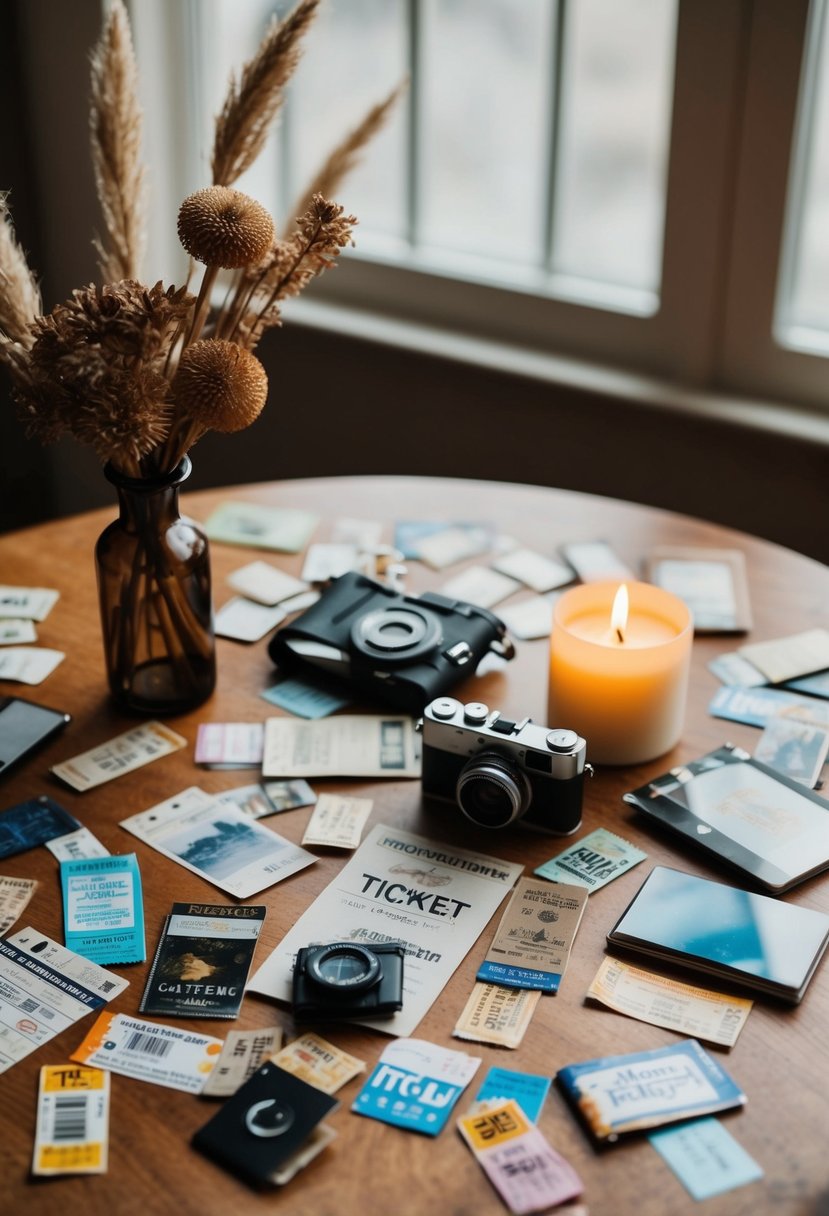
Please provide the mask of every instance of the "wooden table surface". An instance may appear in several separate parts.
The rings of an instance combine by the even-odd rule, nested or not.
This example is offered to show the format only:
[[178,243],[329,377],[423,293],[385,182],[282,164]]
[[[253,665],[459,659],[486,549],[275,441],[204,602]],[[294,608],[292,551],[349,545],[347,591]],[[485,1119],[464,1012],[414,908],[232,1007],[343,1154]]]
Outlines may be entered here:
[[[30,1181],[38,1068],[67,1060],[92,1022],[87,1018],[0,1077],[3,1211],[19,1213],[253,1213],[267,1210],[337,1216],[361,1213],[484,1215],[505,1210],[451,1124],[434,1141],[350,1113],[361,1078],[340,1091],[341,1106],[330,1120],[340,1135],[330,1148],[284,1190],[259,1194],[190,1148],[190,1138],[216,1109],[209,1101],[118,1076],[113,1077],[110,1164],[105,1177]],[[66,789],[48,773],[49,766],[106,740],[135,723],[109,705],[104,674],[93,565],[93,542],[115,511],[105,510],[0,537],[0,583],[60,588],[61,598],[39,630],[39,643],[65,650],[67,659],[36,689],[0,681],[0,694],[15,694],[72,712],[68,729],[1,782],[0,807],[46,792],[92,830],[112,853],[137,851],[143,878],[148,951],[153,952],[163,918],[174,900],[225,901],[225,895],[125,833],[118,822],[192,784],[217,793],[255,779],[255,772],[202,771],[193,764],[193,743],[201,721],[259,721],[278,712],[258,695],[275,680],[264,641],[249,646],[218,640],[218,691],[202,708],[169,721],[189,741],[189,748],[82,795]],[[236,500],[313,509],[320,519],[314,540],[325,540],[339,515],[384,520],[388,540],[394,519],[486,519],[525,545],[551,555],[562,541],[605,537],[635,570],[651,547],[660,543],[739,547],[747,560],[754,618],[753,639],[765,639],[826,623],[829,570],[792,552],[701,521],[591,496],[511,485],[415,478],[333,478],[231,488],[183,496],[184,511],[201,520],[220,502]],[[584,1003],[584,994],[604,955],[605,935],[655,863],[739,884],[729,873],[642,825],[620,795],[666,769],[730,740],[753,751],[759,731],[710,717],[706,707],[718,684],[705,663],[740,643],[738,639],[702,637],[695,640],[686,730],[672,754],[639,768],[599,770],[586,787],[583,832],[605,825],[647,851],[647,861],[591,897],[559,995],[542,997],[521,1047],[514,1051],[452,1040],[451,1033],[498,920],[494,918],[417,1029],[416,1036],[483,1057],[470,1094],[492,1064],[550,1076],[565,1064],[608,1054],[660,1047],[677,1041],[674,1034]],[[708,1214],[800,1214],[829,1211],[829,1153],[825,1144],[829,1006],[829,968],[824,962],[799,1008],[758,1000],[734,1049],[717,1056],[749,1096],[746,1108],[722,1121],[765,1171],[763,1180],[706,1202]],[[554,1087],[540,1119],[541,1130],[584,1179],[584,1202],[593,1216],[690,1212],[697,1206],[645,1139],[630,1140],[597,1154]],[[418,782],[319,782],[316,789],[335,788],[375,800],[370,823],[382,822],[535,866],[561,849],[559,839],[518,831],[481,835],[450,806],[424,807]],[[546,718],[547,642],[519,642],[517,659],[504,670],[458,686],[460,699],[483,701],[513,717]],[[254,968],[344,864],[329,852],[307,869],[254,898],[269,909]],[[58,865],[41,847],[2,862],[2,873],[39,879],[40,886],[21,920],[62,941]],[[302,555],[290,557],[213,544],[214,603],[230,599],[226,575],[259,556],[298,574]],[[249,994],[237,1025],[252,1029],[278,1023],[293,1038],[290,1010]],[[372,1067],[388,1039],[377,1031],[343,1028],[329,1037]],[[829,875],[806,882],[783,898],[829,912]],[[148,966],[117,968],[131,984],[110,1009],[136,1014]],[[307,807],[263,821],[298,843],[311,812]],[[435,589],[459,568],[438,574],[412,561],[408,590]],[[229,1023],[175,1021],[221,1037]]]

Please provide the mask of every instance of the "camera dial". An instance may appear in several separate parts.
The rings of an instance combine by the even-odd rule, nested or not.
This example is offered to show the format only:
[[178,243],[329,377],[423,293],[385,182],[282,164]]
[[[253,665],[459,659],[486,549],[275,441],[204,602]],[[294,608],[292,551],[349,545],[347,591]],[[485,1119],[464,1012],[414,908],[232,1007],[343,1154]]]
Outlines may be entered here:
[[350,943],[339,943],[321,949],[308,960],[307,968],[309,977],[323,987],[339,991],[360,992],[373,987],[382,977],[381,961],[374,952],[362,946]]
[[456,788],[456,799],[463,814],[476,825],[486,828],[501,828],[518,819],[528,810],[532,799],[532,789],[526,774],[508,759],[498,753],[484,751],[475,756],[464,765],[458,776]]
[[397,664],[414,660],[433,653],[442,640],[442,629],[436,616],[422,609],[406,606],[385,607],[367,613],[355,622],[351,631],[351,640],[356,649],[375,661]]

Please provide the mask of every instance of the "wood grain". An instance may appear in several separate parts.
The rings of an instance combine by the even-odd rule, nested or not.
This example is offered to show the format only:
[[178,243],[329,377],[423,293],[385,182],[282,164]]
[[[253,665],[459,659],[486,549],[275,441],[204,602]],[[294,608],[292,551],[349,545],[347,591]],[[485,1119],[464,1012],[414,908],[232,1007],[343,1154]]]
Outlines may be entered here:
[[[189,1148],[190,1137],[215,1109],[207,1100],[113,1076],[110,1169],[102,1178],[30,1182],[38,1068],[67,1059],[90,1023],[85,1021],[0,1077],[0,1134],[5,1210],[38,1214],[162,1212],[216,1214],[282,1210],[296,1216],[348,1216],[359,1211],[480,1216],[504,1209],[451,1126],[435,1142],[349,1113],[360,1079],[341,1091],[342,1105],[331,1121],[340,1134],[336,1142],[283,1192],[258,1194]],[[219,793],[255,775],[197,770],[191,748],[201,721],[258,721],[277,712],[258,696],[275,678],[264,643],[246,646],[219,639],[219,688],[201,709],[169,722],[189,740],[189,748],[81,796],[63,788],[48,772],[49,766],[104,741],[135,723],[112,708],[106,691],[92,557],[94,540],[114,513],[114,508],[0,537],[0,582],[60,588],[62,598],[38,631],[41,644],[66,650],[67,659],[41,687],[22,690],[24,697],[70,711],[74,720],[63,734],[1,782],[0,807],[47,792],[90,828],[113,853],[137,851],[142,871],[149,950],[173,900],[222,900],[213,887],[126,835],[118,821],[192,784]],[[185,511],[202,520],[219,501],[240,500],[313,509],[321,519],[314,540],[329,539],[331,521],[342,515],[385,520],[389,540],[394,518],[492,519],[501,531],[548,555],[565,540],[606,538],[636,570],[652,546],[666,543],[741,548],[747,560],[755,626],[751,636],[758,640],[826,623],[829,571],[776,545],[685,517],[575,493],[489,483],[389,477],[320,479],[225,489],[183,497]],[[516,1052],[457,1042],[450,1036],[496,922],[495,918],[417,1030],[418,1037],[469,1050],[484,1060],[472,1090],[492,1064],[550,1075],[565,1064],[604,1054],[660,1046],[675,1041],[671,1033],[584,1004],[584,994],[603,956],[605,936],[653,864],[663,863],[729,882],[729,873],[642,827],[620,795],[658,773],[729,740],[753,749],[758,732],[709,717],[706,706],[719,684],[706,668],[707,659],[734,646],[733,638],[696,639],[686,729],[675,751],[637,769],[599,771],[587,787],[583,829],[606,825],[646,850],[648,862],[591,897],[559,996],[542,998],[523,1044]],[[750,1097],[747,1108],[723,1122],[766,1172],[763,1181],[707,1202],[706,1212],[731,1216],[816,1212],[829,1187],[829,1159],[824,1146],[829,970],[824,963],[797,1010],[758,1001],[734,1050],[719,1057]],[[596,1154],[554,1089],[541,1117],[541,1130],[580,1172],[590,1213],[651,1216],[697,1209],[645,1139]],[[342,782],[327,786],[373,798],[372,818],[459,844],[475,844],[532,868],[560,849],[557,839],[518,831],[480,839],[449,805],[437,810],[421,804],[419,783]],[[520,643],[517,659],[504,671],[460,687],[460,696],[545,722],[547,644]],[[269,908],[258,963],[336,874],[342,861],[326,853],[315,865],[256,897]],[[58,867],[47,850],[37,849],[0,863],[3,874],[38,878],[40,885],[23,921],[62,941]],[[297,574],[302,560],[215,544],[212,548],[215,603],[231,598],[225,575],[260,555]],[[339,1029],[330,1037],[373,1067],[386,1039],[365,1029]],[[238,1025],[253,1028],[278,1022],[293,1035],[289,1010],[248,995]],[[812,879],[785,897],[790,902],[829,911],[829,877]],[[122,969],[131,985],[113,1007],[136,1014],[147,965]],[[268,822],[298,843],[311,812],[304,808]],[[411,562],[409,590],[436,588],[447,578]],[[226,1025],[193,1021],[192,1026],[222,1035]],[[20,695],[22,686],[0,683],[0,693]]]

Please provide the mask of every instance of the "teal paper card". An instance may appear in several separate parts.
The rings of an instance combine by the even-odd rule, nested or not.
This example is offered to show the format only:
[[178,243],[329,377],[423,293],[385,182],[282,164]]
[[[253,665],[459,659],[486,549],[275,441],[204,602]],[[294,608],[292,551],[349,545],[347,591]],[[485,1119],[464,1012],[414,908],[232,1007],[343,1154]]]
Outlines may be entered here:
[[337,690],[294,677],[288,677],[261,693],[262,697],[271,703],[296,715],[308,719],[320,719],[352,703],[350,697]]
[[604,828],[598,828],[537,868],[534,873],[550,881],[572,884],[584,887],[591,891],[597,890],[644,859],[646,854],[627,841]]
[[703,1200],[732,1190],[762,1178],[764,1172],[717,1119],[708,1117],[652,1133],[647,1138],[695,1200]]

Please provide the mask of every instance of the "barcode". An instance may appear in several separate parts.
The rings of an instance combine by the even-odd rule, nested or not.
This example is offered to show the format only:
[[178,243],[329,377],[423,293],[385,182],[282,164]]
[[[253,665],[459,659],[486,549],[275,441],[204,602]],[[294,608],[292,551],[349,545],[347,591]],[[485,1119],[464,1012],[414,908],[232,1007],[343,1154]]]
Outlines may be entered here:
[[53,1020],[55,1016],[55,1012],[47,1007],[41,1006],[40,1009],[40,1015],[41,1019],[46,1020]]
[[115,986],[114,981],[102,980],[99,985],[99,987],[102,993],[106,993],[112,991]]
[[30,997],[22,1001],[19,1007],[21,1011],[29,1013],[34,1012],[38,1007],[38,1002]]
[[134,1032],[124,1045],[126,1051],[135,1051],[162,1058],[167,1054],[173,1045],[174,1040],[166,1040],[146,1033]]
[[57,1094],[55,1098],[52,1138],[52,1142],[73,1141],[82,1141],[87,1139],[87,1116],[89,1093],[79,1094]]

